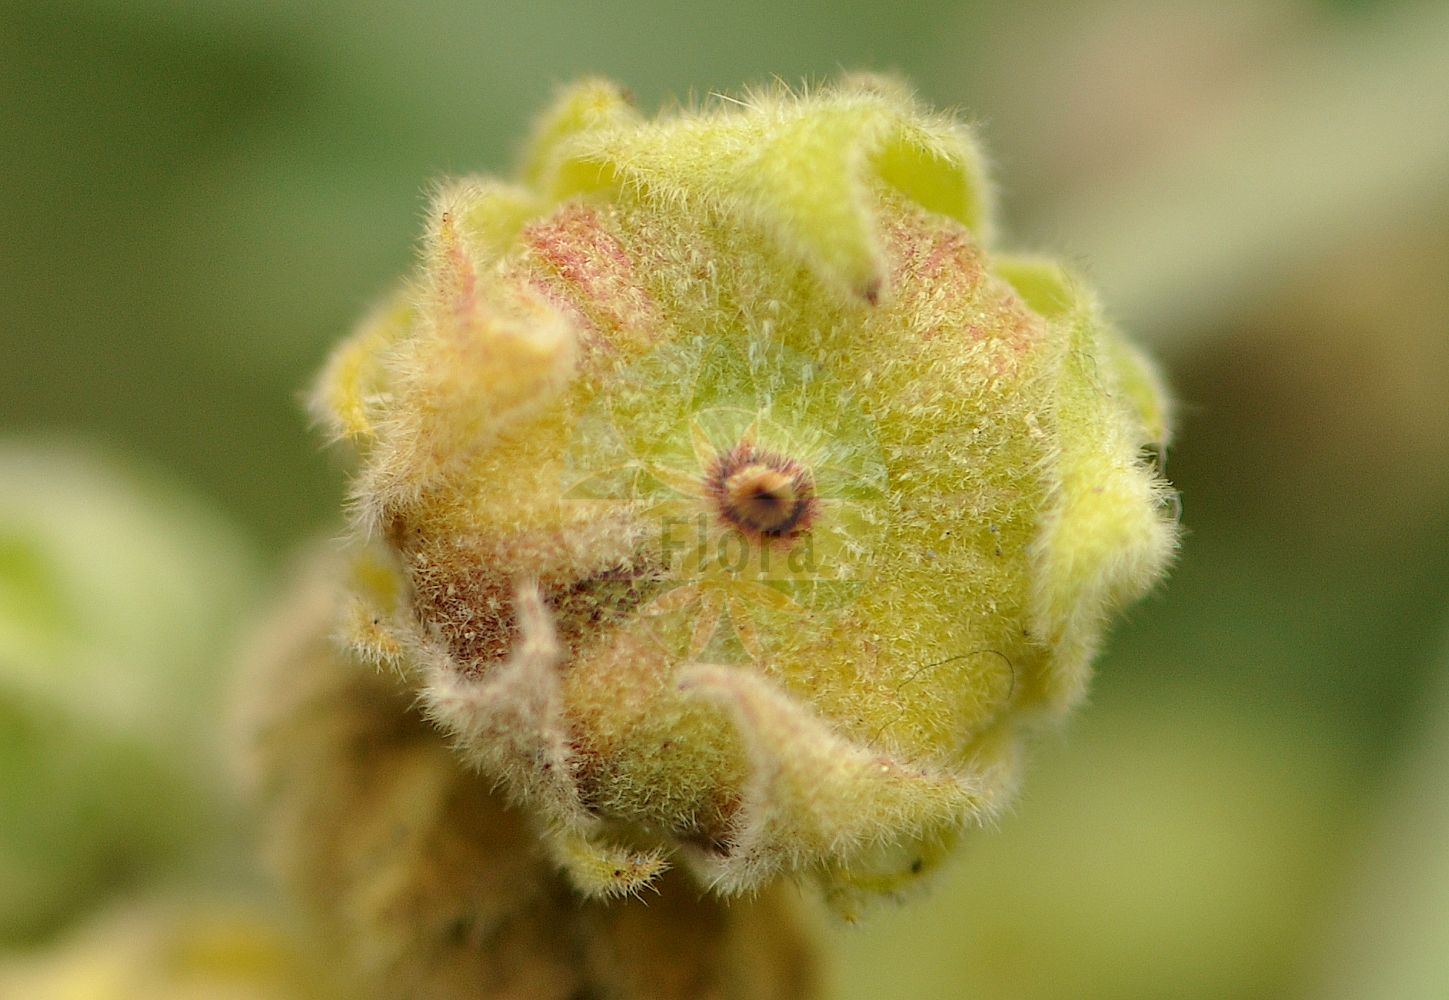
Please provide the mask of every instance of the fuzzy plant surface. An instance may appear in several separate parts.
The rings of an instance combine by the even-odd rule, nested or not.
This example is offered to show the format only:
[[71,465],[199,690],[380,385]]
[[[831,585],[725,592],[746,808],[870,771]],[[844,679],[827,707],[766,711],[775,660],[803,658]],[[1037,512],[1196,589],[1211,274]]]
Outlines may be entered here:
[[1053,262],[994,249],[989,180],[969,129],[923,107],[895,80],[854,76],[805,94],[774,89],[644,118],[616,86],[588,80],[565,91],[539,121],[513,178],[468,177],[441,185],[430,208],[418,272],[335,351],[313,395],[319,422],[356,452],[347,556],[335,571],[331,658],[388,675],[449,739],[451,765],[476,772],[523,817],[539,852],[581,898],[637,895],[675,866],[719,897],[758,893],[785,877],[816,886],[836,911],[852,919],[871,898],[898,895],[936,866],[964,830],[997,814],[1012,798],[1023,736],[1080,702],[1109,617],[1158,581],[1176,545],[1170,492],[1152,458],[1167,443],[1167,404],[1156,369],[1108,323],[1081,279]]

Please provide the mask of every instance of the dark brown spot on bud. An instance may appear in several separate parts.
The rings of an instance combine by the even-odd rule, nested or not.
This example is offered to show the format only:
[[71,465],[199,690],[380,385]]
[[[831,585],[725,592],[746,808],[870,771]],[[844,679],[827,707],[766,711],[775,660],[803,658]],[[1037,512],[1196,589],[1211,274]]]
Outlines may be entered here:
[[[504,568],[505,558],[500,549],[426,537],[398,520],[389,525],[388,537],[397,548],[411,592],[413,612],[424,630],[441,638],[465,675],[477,676],[510,653],[519,636],[513,603],[518,581],[516,572]],[[598,640],[631,615],[665,586],[654,563],[644,554],[639,559],[604,567],[585,577],[573,578],[541,572],[536,579],[561,639],[571,654]]]
[[748,536],[768,540],[792,540],[808,530],[816,515],[818,504],[810,472],[794,460],[745,443],[717,457],[706,474],[706,488],[721,519]]

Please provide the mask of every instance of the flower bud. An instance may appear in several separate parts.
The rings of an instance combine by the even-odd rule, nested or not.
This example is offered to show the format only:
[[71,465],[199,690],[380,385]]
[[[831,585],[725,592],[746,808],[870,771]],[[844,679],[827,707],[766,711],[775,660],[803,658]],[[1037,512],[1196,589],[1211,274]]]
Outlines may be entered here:
[[334,355],[313,398],[321,421],[356,447],[354,553],[340,630],[356,654],[399,670],[465,759],[503,787],[532,818],[554,862],[588,895],[635,893],[676,862],[722,893],[754,891],[781,875],[810,876],[847,917],[869,896],[896,893],[935,864],[963,828],[999,812],[1013,790],[1022,735],[1079,702],[1108,617],[1159,579],[1175,543],[1169,491],[1148,455],[1167,438],[1167,406],[1154,368],[1106,322],[1081,280],[1052,263],[992,251],[989,186],[972,135],[886,79],[851,78],[816,93],[765,92],[646,120],[609,84],[585,81],[564,93],[539,124],[514,182],[471,178],[444,185],[433,201],[420,274]]

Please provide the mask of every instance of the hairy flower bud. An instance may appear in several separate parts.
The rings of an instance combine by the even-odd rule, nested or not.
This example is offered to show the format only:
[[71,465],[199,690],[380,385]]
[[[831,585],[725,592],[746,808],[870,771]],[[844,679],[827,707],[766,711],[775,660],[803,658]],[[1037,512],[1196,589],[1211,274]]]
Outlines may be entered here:
[[847,917],[867,895],[896,893],[937,862],[963,828],[997,812],[1010,797],[1022,733],[1079,701],[1107,618],[1158,580],[1175,545],[1169,495],[1148,454],[1166,438],[1166,403],[1153,367],[1106,323],[1079,279],[1052,263],[990,253],[989,188],[971,135],[960,123],[925,111],[893,80],[851,78],[816,93],[763,92],[647,121],[609,84],[587,81],[565,92],[539,125],[515,181],[469,178],[444,185],[434,200],[419,275],[334,355],[314,395],[319,419],[356,447],[354,550],[340,630],[355,655],[399,670],[465,759],[503,787],[532,819],[553,860],[586,895],[635,893],[677,862],[722,893],[752,892],[783,874],[812,877]]

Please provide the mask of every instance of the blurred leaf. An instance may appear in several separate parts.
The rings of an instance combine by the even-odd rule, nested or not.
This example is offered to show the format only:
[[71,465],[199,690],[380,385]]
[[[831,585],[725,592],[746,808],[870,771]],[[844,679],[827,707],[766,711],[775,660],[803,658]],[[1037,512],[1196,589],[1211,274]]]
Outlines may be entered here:
[[1081,192],[1073,204],[1048,207],[1054,241],[1086,254],[1105,299],[1132,329],[1173,351],[1182,337],[1211,333],[1279,287],[1318,254],[1389,215],[1412,213],[1420,199],[1444,197],[1449,169],[1449,61],[1444,52],[1449,33],[1449,5],[1423,2],[1366,18],[1324,26],[1276,60],[1255,90],[1235,95],[1225,123],[1178,144],[1128,177],[1113,178],[1095,191]]
[[184,493],[74,448],[0,441],[0,816],[0,941],[29,936],[51,927],[100,890],[170,863],[215,835],[225,795],[219,788],[219,693],[226,680],[229,643],[252,600],[257,580],[251,553],[225,522]]
[[1313,905],[1323,894],[1324,873],[1337,858],[1334,824],[1346,799],[1335,778],[1338,756],[1326,749],[1316,721],[1288,711],[1251,711],[1180,684],[1131,690],[1113,704],[1097,703],[1064,742],[1041,753],[1015,814],[1002,821],[1000,829],[975,832],[973,848],[929,898],[875,918],[877,925],[835,935],[843,969],[841,999],[909,996],[916,1000],[1005,1000],[1281,997],[1291,981],[1294,958],[1311,938]]
[[234,902],[225,904],[191,899],[169,899],[128,905],[107,910],[45,949],[0,956],[0,995],[31,1000],[317,1000],[337,995],[316,952],[307,953],[305,940],[271,914],[257,912]]
[[1422,700],[1423,716],[1383,802],[1378,821],[1355,870],[1346,917],[1327,939],[1318,996],[1346,1000],[1436,1000],[1449,995],[1449,654],[1442,654],[1427,697]]

